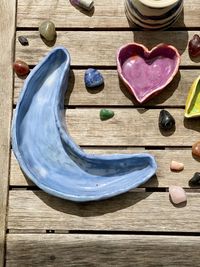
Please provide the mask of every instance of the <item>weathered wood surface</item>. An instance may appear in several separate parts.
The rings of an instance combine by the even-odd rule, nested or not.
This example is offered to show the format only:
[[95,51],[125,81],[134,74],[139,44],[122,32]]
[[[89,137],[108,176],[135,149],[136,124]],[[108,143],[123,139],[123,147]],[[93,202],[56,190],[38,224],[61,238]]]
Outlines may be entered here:
[[41,191],[11,190],[9,196],[8,221],[8,229],[38,229],[63,230],[105,230],[122,231],[120,230],[131,231],[149,231],[154,232],[158,231],[173,232],[200,232],[200,213],[198,208],[200,203],[199,193],[187,193],[188,200],[186,206],[176,207],[169,201],[169,196],[167,192],[130,192],[111,199],[99,202],[79,204],[63,200],[49,195]]
[[14,0],[6,1],[8,0],[2,0],[0,6],[0,50],[1,54],[0,75],[0,179],[1,183],[0,188],[0,247],[0,266],[3,266],[4,262],[5,229],[6,225],[5,226],[7,203],[8,186],[9,166],[10,144],[10,125],[12,110],[12,102],[13,80],[13,73],[12,68],[14,40],[15,24],[15,14],[16,8]]
[[[84,76],[85,70],[75,70],[77,69],[71,71],[70,75],[69,86],[68,90],[71,92],[66,94],[65,104],[76,106],[88,106],[93,105],[100,106],[104,105],[127,106],[139,105],[136,101],[128,92],[124,85],[120,81],[118,77],[117,70],[101,70],[105,80],[104,87],[96,90],[90,90],[86,89],[84,82]],[[143,104],[143,106],[180,106],[184,107],[188,92],[191,85],[196,77],[198,77],[200,71],[198,69],[194,70],[181,70],[176,76],[172,82],[166,87],[164,91],[148,102]],[[21,90],[24,82],[24,80],[15,75],[14,98],[14,104],[16,104]]]
[[[78,27],[83,28],[103,28],[101,27],[109,28],[126,28],[130,26],[125,15],[124,8],[124,0],[114,0],[110,1],[104,0],[95,0],[95,10],[91,12],[87,13],[83,11],[82,12],[75,8],[76,7],[71,6],[70,1],[62,0],[58,1],[52,0],[47,1],[27,0],[18,0],[18,13],[17,26],[22,27],[38,27],[43,20],[50,19],[55,23],[56,27],[67,27],[74,28]],[[171,27],[199,27],[199,13],[200,11],[199,0],[185,0],[184,3],[184,17],[182,13],[182,15],[176,23]]]
[[[116,53],[120,46],[134,41],[145,45],[150,49],[160,43],[166,43],[174,45],[178,50],[181,55],[181,66],[200,66],[200,62],[192,61],[189,56],[187,47],[188,41],[195,33],[200,35],[200,31],[169,31],[164,34],[162,32],[120,31],[57,31],[57,35],[56,46],[61,45],[67,48],[71,55],[71,61],[72,65],[78,65],[85,66],[92,65],[97,66],[101,65],[106,66],[116,66]],[[17,40],[16,45],[16,58],[19,58],[34,66],[51,48],[46,45],[41,38],[38,31],[18,31],[16,36],[23,35],[29,39],[29,46],[22,46]]]
[[[189,179],[193,176],[194,172],[199,172],[199,162],[194,159],[191,154],[191,149],[183,149],[177,150],[179,149],[161,150],[146,150],[143,148],[121,148],[105,149],[107,148],[101,149],[94,148],[92,149],[85,149],[86,152],[95,154],[126,153],[135,153],[146,152],[150,153],[155,156],[156,161],[158,166],[157,175],[153,177],[150,181],[141,186],[142,188],[144,187],[148,188],[149,187],[168,187],[171,185],[176,185],[181,186],[187,188],[189,187],[188,183]],[[13,153],[12,153],[11,157],[10,186],[23,186],[34,185],[28,178],[27,179],[21,170],[17,161]],[[170,161],[175,160],[183,162],[185,166],[184,171],[180,172],[172,172],[170,169]]]
[[66,112],[65,119],[68,131],[76,143],[81,146],[139,146],[143,147],[150,146],[167,146],[171,147],[176,146],[182,147],[187,146],[191,147],[193,143],[199,140],[200,125],[198,119],[184,119],[184,109],[176,109],[172,108],[168,109],[171,114],[174,118],[176,122],[175,128],[170,131],[160,131],[158,124],[158,120],[161,109],[129,108],[112,108],[115,114],[114,117],[106,121],[101,121],[99,116],[100,108],[76,108],[72,109],[67,109]]
[[7,255],[6,259],[7,267],[20,266],[75,266],[126,266],[159,267],[163,266],[172,267],[179,266],[188,267],[193,266],[200,267],[198,250],[200,245],[200,237],[186,236],[164,236],[160,235],[156,236],[148,235],[97,235],[65,234],[30,234],[22,235],[8,234],[7,239]]
[[[188,53],[188,41],[195,33],[199,34],[199,15],[200,9],[199,0],[187,0],[184,4],[184,13],[171,30],[164,32],[132,32],[124,12],[124,0],[95,0],[95,12],[87,15],[72,6],[68,1],[62,0],[56,1],[18,0],[17,30],[15,57],[23,60],[33,67],[54,46],[62,45],[69,49],[72,59],[72,68],[68,94],[64,104],[77,108],[66,110],[66,118],[69,132],[77,143],[85,147],[94,146],[85,150],[89,153],[126,153],[149,152],[155,155],[158,165],[157,176],[141,187],[125,194],[102,202],[79,204],[59,199],[38,190],[30,190],[33,184],[24,177],[12,152],[11,154],[10,175],[10,185],[16,187],[10,190],[7,218],[7,226],[11,234],[7,234],[7,245],[6,266],[109,266],[128,266],[132,265],[145,267],[164,266],[200,266],[198,250],[200,241],[199,236],[183,236],[186,231],[194,235],[200,232],[199,189],[189,189],[188,182],[194,172],[199,171],[199,163],[191,156],[191,145],[199,139],[200,126],[198,120],[184,120],[184,105],[190,85],[199,74],[200,62],[195,62],[190,59]],[[181,68],[175,79],[159,96],[142,106],[161,106],[155,109],[135,109],[137,103],[126,91],[124,86],[119,81],[116,69],[116,51],[121,45],[133,41],[141,43],[151,48],[161,42],[173,44],[181,53]],[[0,114],[3,119],[3,132],[5,123],[5,138],[1,139],[2,145],[0,170],[4,170],[2,177],[8,178],[8,161],[2,151],[8,150],[11,96],[10,88],[1,86],[3,93],[1,100],[2,110]],[[93,93],[85,89],[83,78],[85,69],[89,66],[100,66],[105,79],[105,86]],[[158,116],[162,106],[167,107],[176,120],[176,131],[168,136],[163,136],[158,127]],[[36,29],[42,21],[50,18],[57,26],[57,39],[55,44],[45,44]],[[161,192],[173,184],[187,188],[188,202],[176,208],[169,200],[168,192]],[[139,232],[149,231],[148,235],[140,235],[57,234],[70,230],[134,231]],[[115,115],[111,120],[100,122],[99,115],[100,106],[114,106]],[[184,172],[176,173],[170,171],[169,166],[172,159],[183,162],[185,166]],[[14,88],[14,104],[16,104],[23,81],[15,75]],[[28,36],[29,46],[24,47],[17,40],[18,35]],[[3,56],[10,57],[11,50],[8,44],[4,42]],[[182,236],[152,235],[159,231],[164,233],[178,232]],[[47,229],[55,230],[55,234],[43,234]],[[14,0],[7,4],[13,12]],[[3,83],[10,76],[3,75]],[[8,28],[2,23],[2,31]],[[4,192],[4,183],[0,190]],[[14,21],[14,14],[9,22]],[[8,72],[3,64],[3,71]],[[5,213],[0,219],[5,220]],[[166,147],[163,151],[159,146]]]
[[161,132],[158,126],[158,120],[160,109],[149,109],[115,108],[111,109],[116,113],[113,118],[106,121],[100,121],[99,114],[100,108],[78,108],[74,109],[67,109],[66,114],[66,121],[68,128],[70,134],[79,145],[86,146],[190,146],[195,142],[199,140],[200,125],[198,120],[184,119],[184,109],[171,109],[169,110],[176,122],[176,127],[175,132]]

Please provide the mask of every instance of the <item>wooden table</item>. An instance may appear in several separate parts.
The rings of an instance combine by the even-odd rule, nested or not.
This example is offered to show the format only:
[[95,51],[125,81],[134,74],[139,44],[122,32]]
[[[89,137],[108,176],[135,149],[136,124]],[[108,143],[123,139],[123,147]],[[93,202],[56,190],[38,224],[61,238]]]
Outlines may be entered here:
[[[188,186],[188,181],[196,171],[200,171],[200,163],[191,156],[191,145],[200,139],[200,120],[184,120],[184,106],[189,87],[193,81],[200,73],[200,63],[193,61],[188,57],[187,41],[196,33],[200,34],[200,7],[199,0],[185,0],[184,14],[172,28],[165,32],[142,32],[134,28],[130,28],[124,13],[123,0],[95,0],[95,10],[93,14],[85,14],[72,6],[67,0],[51,0],[47,1],[29,0],[1,0],[0,13],[0,49],[1,53],[0,76],[0,173],[1,177],[0,198],[1,215],[0,220],[0,257],[1,265],[12,266],[157,266],[200,266],[199,248],[200,244],[200,188],[193,189]],[[57,39],[54,45],[62,45],[69,49],[72,59],[70,86],[71,95],[66,97],[68,129],[75,141],[87,151],[93,153],[127,153],[147,151],[155,155],[158,165],[157,176],[140,188],[106,201],[86,204],[76,204],[53,197],[40,190],[24,177],[13,154],[10,144],[10,128],[11,120],[23,81],[12,73],[12,62],[17,57],[27,62],[32,68],[51,48],[44,43],[38,34],[38,27],[42,21],[47,19],[54,21],[57,29]],[[115,57],[116,51],[121,45],[133,41],[140,42],[150,48],[161,42],[169,43],[177,47],[181,55],[180,71],[171,84],[157,97],[144,105],[138,106],[118,80]],[[90,66],[94,66],[101,70],[105,79],[105,88],[94,93],[86,90],[83,81],[84,70]],[[165,136],[160,133],[158,126],[158,115],[162,108],[169,110],[176,120],[176,130],[171,136]],[[186,189],[188,198],[187,205],[177,208],[170,203],[167,188],[171,185],[179,185]],[[101,107],[108,107],[115,111],[115,117],[103,123],[99,118],[99,111]],[[182,161],[186,165],[183,172],[173,173],[168,169],[171,159]],[[29,41],[29,46],[22,46],[17,40],[18,35],[26,35]]]

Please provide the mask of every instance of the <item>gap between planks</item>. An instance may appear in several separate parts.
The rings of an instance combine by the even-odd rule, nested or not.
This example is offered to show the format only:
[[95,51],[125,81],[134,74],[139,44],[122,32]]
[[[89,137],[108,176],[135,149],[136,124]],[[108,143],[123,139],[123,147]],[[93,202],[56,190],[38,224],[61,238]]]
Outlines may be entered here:
[[[192,232],[194,233],[188,232],[173,232],[155,231],[156,232],[150,231],[152,232],[146,231],[105,231],[107,230],[101,231],[93,231],[73,230],[69,230],[67,234],[92,234],[111,235],[109,234],[116,235],[142,235],[159,236],[159,235],[166,236],[200,236],[200,232]],[[53,233],[58,234],[62,233],[62,231],[57,230]]]
[[[147,188],[143,185],[138,188],[130,190],[127,192],[134,193],[142,193],[147,192],[145,193],[152,192],[150,193],[157,192],[164,192],[168,193],[168,187],[147,187]],[[35,186],[22,186],[18,185],[20,186],[11,186],[9,187],[9,191],[26,191],[39,192],[43,192],[39,187]],[[182,187],[185,191],[187,193],[200,193],[200,188],[199,186],[196,188],[192,188]]]
[[173,236],[171,237],[180,236],[200,236],[200,232],[192,232],[194,233],[188,232],[171,232],[155,231],[157,232],[149,231],[117,231],[119,230],[114,231],[100,230],[102,231],[94,230],[62,230],[64,229],[58,230],[60,229],[55,230],[51,229],[52,230],[36,229],[7,229],[7,234],[18,235],[22,235],[20,234],[27,235],[31,234],[35,235],[39,234],[50,235],[62,235],[60,234],[67,235],[75,235],[79,234],[84,235],[135,235],[140,236],[144,235],[151,236],[160,236],[158,235],[167,236]]
[[[56,27],[56,31],[60,32],[65,31],[72,31],[77,32],[75,31],[89,32],[96,31],[94,32],[109,31],[114,31],[118,32],[121,31],[128,32],[132,31],[137,32],[141,32],[142,30],[138,28],[133,28],[129,27],[125,28],[119,27],[115,28],[111,27],[92,28],[86,27],[83,28],[79,27],[74,28],[68,27]],[[200,30],[200,26],[195,26],[197,27],[179,27],[169,28],[163,31],[166,32],[167,34],[167,32],[188,31],[198,31]],[[24,32],[31,31],[38,31],[39,27],[39,24],[38,27],[18,27],[17,26],[16,31]]]

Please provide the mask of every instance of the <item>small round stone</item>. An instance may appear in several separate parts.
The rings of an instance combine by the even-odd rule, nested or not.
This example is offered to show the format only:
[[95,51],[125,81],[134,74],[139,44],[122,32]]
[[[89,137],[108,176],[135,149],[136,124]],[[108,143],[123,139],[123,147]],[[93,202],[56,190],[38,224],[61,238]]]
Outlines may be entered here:
[[20,45],[27,46],[29,45],[28,39],[24,36],[18,36],[18,41],[22,44]]
[[172,127],[173,129],[175,125],[175,121],[173,117],[169,112],[165,110],[161,110],[160,112],[159,119],[159,127],[163,130],[168,131],[172,129]]
[[85,84],[86,87],[91,88],[97,87],[103,85],[104,81],[104,79],[102,75],[98,70],[91,68],[90,68],[86,70],[84,78]]
[[200,186],[200,172],[196,172],[193,176],[189,181],[189,185],[194,186]]
[[20,60],[16,60],[13,64],[13,68],[17,75],[22,76],[27,75],[30,71],[29,67],[25,62]]
[[184,168],[184,164],[179,162],[175,161],[172,160],[170,165],[170,169],[173,171],[182,171]]
[[44,21],[39,27],[39,29],[40,35],[48,41],[52,41],[54,40],[56,36],[56,32],[54,23],[51,21]]
[[197,157],[200,157],[200,141],[196,142],[194,145],[193,143],[192,150],[192,154]]
[[111,110],[105,109],[101,109],[100,112],[100,119],[102,120],[106,120],[112,118],[114,116],[114,112]]
[[169,189],[169,196],[171,197],[171,201],[175,204],[179,204],[187,201],[187,197],[185,192],[183,188],[179,186],[170,186]]

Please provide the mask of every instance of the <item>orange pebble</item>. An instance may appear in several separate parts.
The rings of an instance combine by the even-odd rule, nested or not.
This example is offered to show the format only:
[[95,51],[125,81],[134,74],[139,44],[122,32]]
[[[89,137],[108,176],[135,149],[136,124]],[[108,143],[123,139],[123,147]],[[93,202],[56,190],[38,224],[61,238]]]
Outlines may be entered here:
[[192,150],[192,154],[198,157],[200,157],[200,142],[199,141],[197,142],[194,144],[193,143]]

